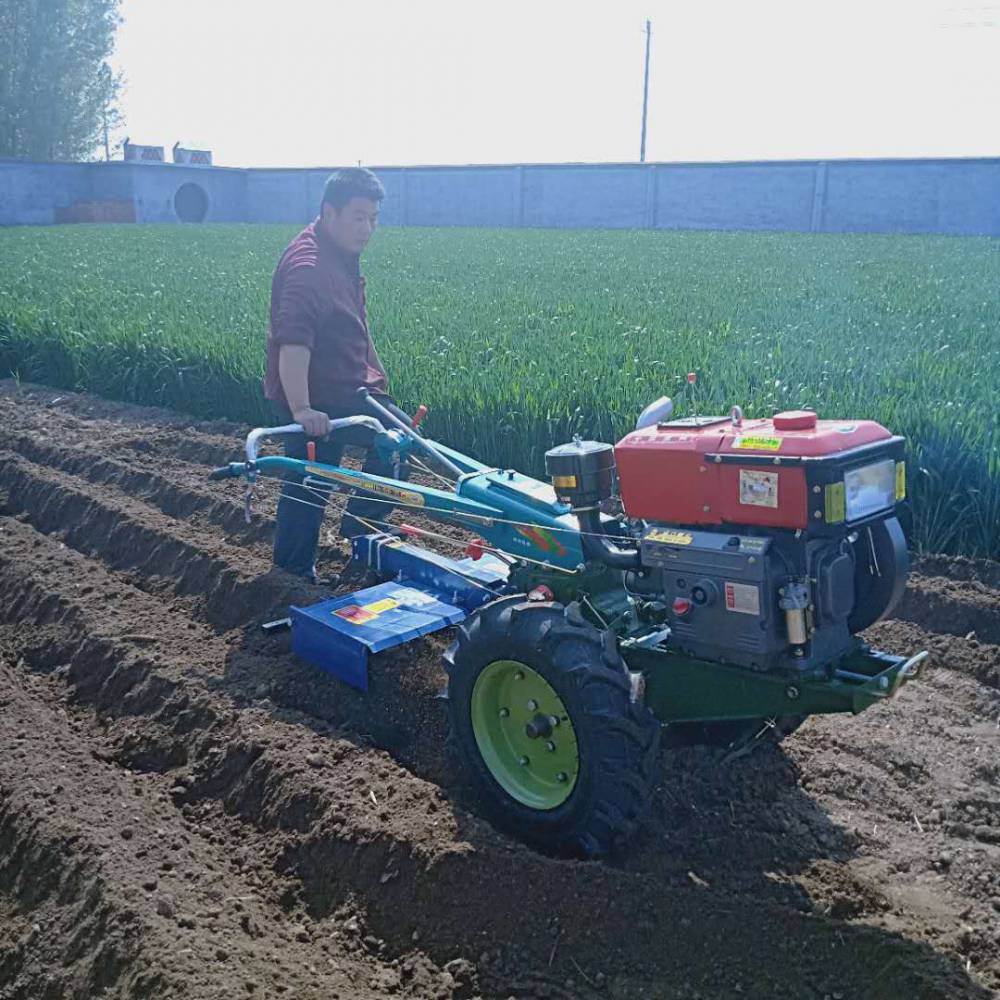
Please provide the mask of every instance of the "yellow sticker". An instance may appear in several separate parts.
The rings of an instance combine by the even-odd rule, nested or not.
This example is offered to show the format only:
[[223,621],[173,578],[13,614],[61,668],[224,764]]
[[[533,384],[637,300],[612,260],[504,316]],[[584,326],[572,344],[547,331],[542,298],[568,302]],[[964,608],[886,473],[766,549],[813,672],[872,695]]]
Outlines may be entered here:
[[552,477],[552,483],[555,488],[575,488],[577,485],[577,479],[575,475],[556,475]]
[[393,609],[399,606],[399,602],[390,598],[386,598],[376,602],[362,606],[363,610],[374,614],[378,614],[385,611]]
[[311,475],[336,481],[352,487],[356,487],[378,495],[386,497],[407,505],[423,507],[425,503],[423,495],[414,491],[400,488],[393,485],[377,482],[361,476],[337,472],[316,466],[306,466],[306,472]]
[[661,529],[654,529],[645,536],[647,540],[669,544],[684,545],[690,545],[693,541],[693,536],[689,532]]
[[745,449],[769,451],[776,451],[780,450],[784,438],[770,437],[746,436],[740,436],[735,439],[733,443],[733,447],[739,449]]
[[896,463],[895,472],[895,499],[898,501],[904,500],[906,496],[906,474],[904,461],[900,461]]
[[841,481],[831,484],[827,484],[825,488],[825,522],[831,524],[843,522],[846,518],[845,484]]

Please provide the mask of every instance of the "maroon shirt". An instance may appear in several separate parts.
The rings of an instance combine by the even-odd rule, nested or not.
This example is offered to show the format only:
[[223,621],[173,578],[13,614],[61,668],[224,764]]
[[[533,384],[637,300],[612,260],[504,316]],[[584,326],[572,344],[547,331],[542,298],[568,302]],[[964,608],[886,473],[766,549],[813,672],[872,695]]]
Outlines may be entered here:
[[308,375],[310,407],[330,411],[357,411],[357,388],[365,386],[375,393],[386,393],[387,378],[371,338],[366,319],[364,280],[359,271],[359,257],[342,250],[320,229],[318,218],[295,237],[283,254],[273,275],[264,390],[266,398],[288,406],[277,369],[280,345],[306,345],[312,351]]

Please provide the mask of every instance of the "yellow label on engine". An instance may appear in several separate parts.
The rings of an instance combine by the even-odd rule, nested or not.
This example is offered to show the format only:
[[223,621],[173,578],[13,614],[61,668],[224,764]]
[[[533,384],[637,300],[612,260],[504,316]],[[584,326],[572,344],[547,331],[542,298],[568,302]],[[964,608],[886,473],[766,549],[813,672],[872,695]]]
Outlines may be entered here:
[[825,522],[831,524],[843,522],[846,518],[846,498],[844,481],[836,482],[825,486]]
[[776,451],[780,450],[784,438],[772,437],[746,436],[740,436],[735,439],[733,443],[733,447],[739,449],[745,449],[769,451]]
[[895,499],[898,501],[904,500],[906,496],[906,474],[904,461],[898,461],[895,467]]
[[683,545],[690,545],[693,541],[693,537],[689,532],[661,529],[653,529],[646,535],[644,540],[668,544]]
[[577,479],[575,475],[556,475],[552,477],[552,485],[556,488],[575,488],[577,485]]

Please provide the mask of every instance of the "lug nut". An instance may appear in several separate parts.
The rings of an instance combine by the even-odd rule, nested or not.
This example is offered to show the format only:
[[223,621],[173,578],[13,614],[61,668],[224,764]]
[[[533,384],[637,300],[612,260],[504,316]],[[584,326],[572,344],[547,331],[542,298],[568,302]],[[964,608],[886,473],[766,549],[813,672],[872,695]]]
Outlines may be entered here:
[[559,719],[555,716],[551,715],[548,717],[549,725],[554,728],[559,725]]
[[551,741],[547,741],[545,745],[546,745],[546,749],[550,752],[554,752],[556,748],[555,744]]
[[505,718],[509,717],[510,713],[509,708],[501,708],[499,712],[500,718]]
[[519,759],[519,764],[522,766],[528,766],[530,762],[528,756],[521,756]]
[[533,699],[529,699],[527,703],[527,708],[529,711],[533,711],[537,710],[538,706],[537,702]]
[[524,673],[519,670],[514,673],[514,679],[519,681],[524,679]]
[[568,781],[568,777],[566,773],[560,771],[556,776],[558,782],[564,783]]

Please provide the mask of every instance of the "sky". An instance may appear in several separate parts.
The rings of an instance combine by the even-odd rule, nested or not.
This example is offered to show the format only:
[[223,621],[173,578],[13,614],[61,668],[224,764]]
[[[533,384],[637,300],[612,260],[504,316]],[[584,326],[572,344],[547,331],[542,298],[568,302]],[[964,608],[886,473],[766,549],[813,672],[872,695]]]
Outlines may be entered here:
[[507,0],[503,3],[449,0],[124,0],[114,63],[127,79],[121,103],[132,142],[210,148],[217,164],[236,166],[299,166],[632,161],[639,159],[645,19],[652,21],[647,161],[1000,155],[1000,0],[668,0],[575,0]]

